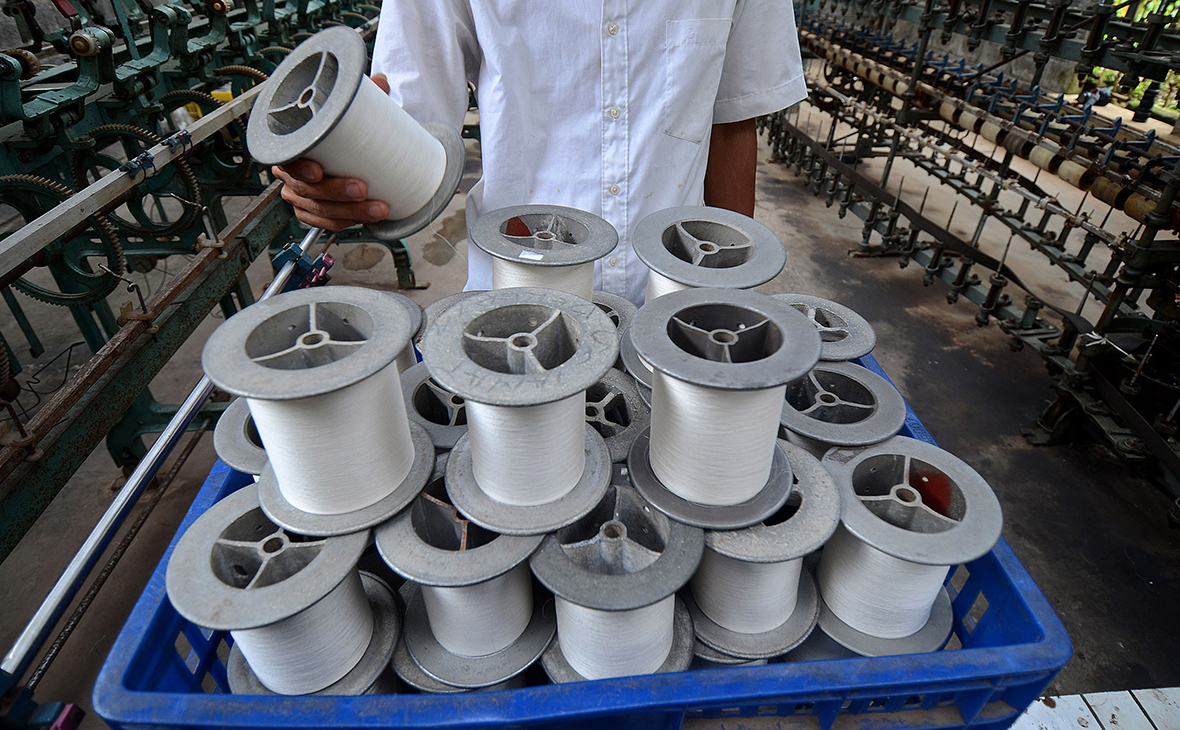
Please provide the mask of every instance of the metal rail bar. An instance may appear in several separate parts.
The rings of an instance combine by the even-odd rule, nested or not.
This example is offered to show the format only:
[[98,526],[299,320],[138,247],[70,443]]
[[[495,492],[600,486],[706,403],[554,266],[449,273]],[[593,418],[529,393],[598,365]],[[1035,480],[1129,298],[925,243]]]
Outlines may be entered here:
[[[207,376],[203,376],[133,472],[19,636],[0,664],[0,669],[15,678],[22,677],[53,628],[146,487],[161,467],[213,390],[213,385]],[[260,299],[269,298],[282,290],[295,268],[297,257],[279,271]],[[311,247],[323,233],[322,229],[312,228],[298,245],[300,255]]]

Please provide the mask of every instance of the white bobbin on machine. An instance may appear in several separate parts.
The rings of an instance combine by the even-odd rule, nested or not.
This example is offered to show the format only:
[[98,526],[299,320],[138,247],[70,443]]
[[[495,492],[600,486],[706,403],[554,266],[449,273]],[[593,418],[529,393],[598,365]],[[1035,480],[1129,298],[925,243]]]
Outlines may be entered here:
[[610,253],[618,244],[618,233],[610,223],[595,215],[577,209],[548,205],[525,205],[503,208],[482,214],[470,231],[470,242],[492,256],[492,288],[496,290],[517,287],[536,287],[563,291],[590,301],[593,292],[594,262]]
[[459,302],[440,315],[422,343],[424,361],[438,385],[464,398],[468,429],[451,452],[446,474],[447,490],[456,509],[478,525],[503,535],[541,535],[569,524],[594,508],[604,493],[611,477],[610,456],[602,437],[585,419],[586,391],[610,369],[618,353],[617,337],[609,318],[591,302],[571,294],[544,289],[516,288],[478,294]]
[[321,694],[366,694],[380,691],[400,630],[400,621],[391,589],[377,577],[357,571],[357,563],[369,540],[368,531],[315,540],[289,533],[269,520],[260,508],[256,486],[250,485],[220,500],[188,528],[172,552],[165,577],[169,601],[184,618],[203,628],[230,631],[234,642],[226,669],[234,693]]
[[[819,612],[819,599],[814,580],[802,563],[805,556],[820,548],[836,530],[840,517],[840,498],[832,479],[818,461],[799,446],[781,443],[791,463],[796,485],[787,504],[780,512],[756,526],[734,531],[706,531],[703,559],[684,597],[692,618],[697,641],[724,656],[740,660],[767,659],[784,654],[802,643],[815,627]],[[719,664],[715,655],[699,656]]]
[[953,628],[953,613],[944,582],[951,567],[974,560],[992,549],[1002,532],[1002,513],[998,500],[986,481],[963,461],[936,446],[910,438],[899,436],[863,449],[833,449],[822,459],[841,493],[842,509],[841,526],[825,547],[816,572],[823,601],[819,625],[834,641],[864,657],[936,651],[946,644]]
[[353,287],[329,286],[288,292],[248,307],[221,325],[207,341],[201,359],[206,373],[218,387],[245,398],[270,461],[259,478],[259,499],[268,516],[283,527],[304,535],[340,535],[381,523],[405,507],[424,486],[433,466],[434,449],[428,432],[407,418],[396,361],[409,342],[412,324],[404,306],[384,292]]
[[245,140],[253,159],[264,165],[283,165],[302,158],[317,162],[328,176],[362,179],[367,185],[368,199],[385,201],[389,208],[388,220],[366,226],[375,235],[385,241],[395,241],[427,227],[443,210],[457,191],[465,164],[465,148],[458,131],[439,124],[420,125],[365,74],[369,65],[366,44],[354,29],[333,26],[317,33],[292,50],[264,83],[251,112]]
[[506,536],[492,533],[460,517],[447,498],[444,481],[446,456],[438,457],[434,479],[408,509],[376,530],[375,539],[379,552],[389,566],[412,582],[415,588],[406,593],[405,642],[411,657],[428,676],[449,686],[473,689],[498,685],[518,675],[535,662],[552,639],[555,629],[555,617],[543,611],[542,601],[535,601],[527,559],[540,546],[543,536]]
[[651,429],[635,438],[628,460],[631,481],[650,503],[676,520],[710,529],[727,530],[752,526],[775,514],[787,501],[792,485],[791,466],[777,439],[786,384],[809,371],[818,361],[821,339],[806,317],[786,304],[754,292],[718,289],[691,289],[666,294],[641,308],[629,332],[638,350],[654,367]]
[[780,239],[771,231],[751,218],[729,210],[710,207],[680,207],[656,211],[639,222],[632,241],[635,253],[650,270],[646,296],[648,303],[670,292],[693,288],[750,289],[771,280],[781,272],[786,262],[785,249]]
[[676,593],[691,577],[699,563],[704,542],[702,530],[670,520],[645,502],[633,488],[615,483],[595,510],[574,524],[548,536],[529,562],[536,577],[556,595],[557,637],[542,656],[542,665],[550,680],[557,683],[686,670],[692,663],[694,642],[691,617]]
[[265,469],[268,459],[262,442],[252,418],[245,398],[237,398],[221,413],[214,431],[214,448],[219,458],[233,469],[257,478]]
[[819,459],[833,446],[850,447],[868,445],[881,442],[897,434],[905,423],[907,412],[904,400],[898,391],[888,380],[862,366],[846,362],[821,362],[806,375],[788,384],[780,423],[788,441],[805,448]]
[[826,362],[853,360],[869,354],[876,345],[876,335],[870,324],[859,314],[847,306],[817,296],[795,293],[780,293],[770,295],[789,304],[807,316],[820,333],[823,343],[820,359]]

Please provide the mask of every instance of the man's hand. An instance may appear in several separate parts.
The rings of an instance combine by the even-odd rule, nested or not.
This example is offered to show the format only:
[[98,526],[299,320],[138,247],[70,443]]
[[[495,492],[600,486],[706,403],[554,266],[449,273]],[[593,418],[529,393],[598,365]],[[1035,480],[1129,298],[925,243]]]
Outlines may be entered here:
[[[272,166],[272,174],[284,183],[281,193],[283,199],[292,205],[297,218],[305,224],[335,232],[359,223],[371,223],[385,220],[389,213],[389,207],[384,201],[369,200],[366,182],[358,179],[326,177],[320,165],[310,160],[302,159],[283,166]],[[390,88],[383,74],[371,77],[373,81],[388,94]]]

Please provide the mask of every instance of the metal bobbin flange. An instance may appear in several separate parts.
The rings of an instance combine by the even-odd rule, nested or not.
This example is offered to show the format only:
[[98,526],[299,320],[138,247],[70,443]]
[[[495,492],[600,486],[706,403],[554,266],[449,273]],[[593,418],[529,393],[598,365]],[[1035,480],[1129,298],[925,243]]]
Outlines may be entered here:
[[[516,288],[478,294],[457,303],[440,315],[422,343],[425,361],[436,382],[469,401],[501,407],[518,407],[546,404],[574,396],[595,384],[611,367],[618,354],[617,336],[608,317],[593,303],[567,293],[535,288]],[[447,471],[447,490],[456,508],[475,523],[501,534],[543,534],[567,525],[590,511],[600,501],[610,479],[610,457],[603,438],[588,423],[585,427],[586,460],[582,478],[572,490],[553,502],[534,506],[514,506],[495,501],[482,491],[474,477],[469,435],[462,436],[453,448]]]
[[620,335],[620,358],[623,362],[626,370],[636,381],[639,385],[646,389],[649,395],[652,387],[652,371],[649,365],[643,361],[635,347],[631,334],[630,326]]
[[817,626],[803,643],[776,661],[789,662],[819,661],[857,658],[862,656],[838,643],[824,632],[822,628]]
[[[986,481],[962,460],[932,444],[897,435],[887,441],[862,449],[834,448],[825,455],[822,463],[832,476],[841,494],[842,508],[841,524],[851,535],[872,547],[898,559],[923,565],[952,566],[971,561],[990,551],[1001,535],[1003,519],[999,501]],[[847,625],[825,606],[821,607],[820,626],[838,643],[864,656],[903,654],[938,650],[948,640],[953,627],[953,614],[945,587],[939,592],[926,625],[912,636],[896,639],[872,637]]]
[[[637,491],[627,486],[612,484],[604,497],[589,514],[573,524],[547,536],[541,547],[529,560],[533,573],[554,595],[583,607],[603,611],[627,611],[649,606],[675,593],[691,578],[699,563],[704,545],[704,534],[702,530],[669,519],[646,503]],[[658,672],[687,670],[693,655],[692,623],[682,601],[676,600],[672,650]],[[554,682],[580,681],[584,679],[569,666],[556,639],[541,659],[545,670]]]
[[807,316],[820,333],[823,342],[820,359],[824,361],[846,361],[862,357],[870,353],[876,344],[876,335],[870,324],[860,315],[845,305],[815,296],[793,293],[780,293],[770,295],[789,304]]
[[417,364],[417,360],[413,344],[413,339],[421,329],[424,323],[423,311],[418,304],[406,296],[393,292],[382,292],[387,296],[393,298],[404,310],[409,321],[411,334],[411,339],[397,356],[396,361],[399,373],[403,373],[410,368]]
[[214,433],[214,448],[219,458],[234,470],[255,476],[259,476],[267,465],[267,456],[244,398],[238,398],[225,409],[219,418]]
[[[396,691],[396,676],[392,675],[391,660],[401,633],[401,620],[393,592],[385,582],[370,573],[361,571],[360,575],[365,593],[373,610],[374,620],[373,635],[368,648],[357,665],[340,680],[313,695],[366,695],[391,693]],[[226,668],[231,693],[243,695],[272,695],[276,694],[264,686],[250,667],[236,643],[231,649]]]
[[464,291],[446,296],[426,306],[423,310],[422,323],[413,338],[414,345],[419,345],[427,332],[441,313],[445,311],[458,302],[482,292],[480,291]]
[[[408,686],[422,693],[441,694],[455,694],[469,692],[488,692],[519,688],[525,686],[523,675],[518,675],[504,682],[492,686],[475,689],[450,686],[438,681],[426,674],[418,665],[410,654],[405,643],[404,631],[397,641],[391,665],[398,678]],[[415,584],[408,582],[399,589],[398,598],[403,605],[419,591]]]
[[706,669],[711,668],[750,665],[754,663],[765,663],[765,661],[747,659],[725,655],[713,649],[697,640],[694,644],[694,661],[691,669]]
[[650,407],[642,400],[633,378],[613,367],[605,373],[600,380],[587,390],[586,411],[586,421],[603,437],[612,462],[617,463],[625,462],[635,437],[650,426]]
[[618,233],[611,224],[599,216],[574,208],[550,205],[522,205],[506,207],[483,213],[471,229],[469,241],[493,257],[519,265],[542,267],[567,267],[588,264],[610,253],[618,245]]
[[[837,529],[841,513],[840,496],[830,476],[817,459],[798,446],[780,443],[789,458],[795,484],[787,504],[780,512],[759,525],[735,531],[706,531],[705,537],[706,550],[712,550],[725,557],[749,563],[779,563],[802,558],[820,548]],[[818,593],[810,570],[804,567],[801,572],[796,609],[786,621],[770,631],[754,634],[736,632],[719,625],[699,609],[689,587],[683,593],[694,624],[697,640],[725,655],[746,660],[775,657],[789,651],[804,641],[814,628],[819,614]]]
[[608,292],[595,290],[591,301],[597,306],[610,318],[621,338],[623,333],[630,325],[638,309],[635,304],[623,297]]
[[811,372],[788,385],[781,420],[789,441],[805,448],[820,459],[831,446],[863,446],[883,441],[897,434],[905,423],[907,412],[904,400],[895,387],[886,379],[862,366],[844,362],[821,362]]
[[[202,353],[202,367],[216,386],[236,395],[261,400],[299,400],[324,395],[358,383],[388,367],[408,345],[412,323],[405,307],[387,293],[355,287],[336,286],[296,290],[252,305],[221,325],[209,338]],[[329,515],[311,514],[293,507],[282,495],[271,464],[266,466],[259,478],[259,496],[265,511],[274,521],[288,529],[304,535],[338,535],[365,529],[388,519],[411,501],[428,479],[433,463],[433,446],[429,435],[422,427],[410,421],[409,428],[416,456],[406,477],[385,498],[357,511]]]
[[447,450],[452,449],[456,443],[467,431],[465,400],[460,396],[445,389],[432,378],[425,363],[418,363],[401,375],[403,395],[410,420],[424,428],[429,435],[436,449]]
[[[288,54],[260,90],[252,109],[246,135],[247,146],[255,161],[264,165],[286,164],[307,155],[333,131],[353,103],[369,63],[367,49],[359,34],[348,27],[331,27],[317,33]],[[367,225],[368,230],[382,240],[393,241],[406,237],[424,228],[441,213],[458,189],[465,165],[465,147],[458,131],[441,124],[431,123],[422,127],[442,144],[446,160],[445,170],[436,192],[422,208],[404,219]],[[276,110],[297,108],[303,110],[297,125],[285,124],[282,130],[272,129],[268,119]],[[292,97],[304,89],[298,100]]]
[[636,254],[653,272],[682,285],[695,288],[705,287],[735,289],[749,289],[771,280],[781,272],[786,262],[785,249],[781,241],[772,231],[748,217],[725,209],[706,207],[681,207],[656,211],[639,222],[633,237],[633,246]]
[[[819,361],[820,337],[807,319],[793,308],[768,296],[739,290],[693,289],[670,293],[649,303],[639,312],[629,331],[637,353],[666,376],[701,387],[722,390],[758,390],[782,385],[806,373]],[[654,474],[649,457],[649,432],[636,437],[628,461],[632,482],[648,501],[675,519],[706,528],[722,530],[749,527],[776,513],[786,503],[792,484],[790,464],[780,446],[775,449],[770,476],[764,489],[746,502],[728,506],[709,506],[693,503],[674,493]]]
[[[189,527],[173,549],[166,572],[166,587],[170,602],[184,618],[206,629],[236,631],[272,625],[306,610],[324,598],[352,573],[370,538],[367,530],[338,537],[310,540],[288,533],[269,519],[261,509],[256,486],[247,486],[216,503]],[[258,580],[265,572],[265,580]]]

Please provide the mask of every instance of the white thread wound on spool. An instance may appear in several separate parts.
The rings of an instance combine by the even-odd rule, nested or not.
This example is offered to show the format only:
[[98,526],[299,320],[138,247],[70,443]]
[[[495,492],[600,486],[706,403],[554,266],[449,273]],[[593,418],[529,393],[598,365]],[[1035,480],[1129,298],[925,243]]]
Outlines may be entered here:
[[436,193],[446,171],[446,154],[442,144],[420,125],[369,78],[363,77],[351,105],[330,133],[305,156],[321,165],[326,175],[363,179],[367,183],[368,199],[385,201],[389,207],[388,220],[402,220],[424,207]]
[[302,695],[319,691],[338,681],[356,666],[368,648],[374,630],[374,618],[358,572],[353,570],[340,584],[315,604],[289,618],[268,626],[230,632],[254,673],[269,690],[286,695]]
[[496,290],[521,287],[536,287],[563,291],[590,301],[593,294],[594,266],[593,262],[570,266],[532,266],[525,264],[493,257],[492,266],[492,288]]
[[771,471],[786,385],[759,390],[741,391],[710,389],[680,381],[657,370],[653,374],[652,413],[650,439],[650,461],[654,473],[670,491],[689,501],[710,506],[739,504],[752,498],[766,485]]
[[767,632],[785,623],[795,610],[802,563],[802,558],[776,563],[748,563],[724,556],[706,546],[700,564],[691,582],[692,595],[698,606],[709,618],[722,627],[739,633],[756,634]]
[[585,467],[585,391],[561,400],[536,406],[502,407],[467,401],[466,408],[474,477],[481,490],[494,500],[514,506],[532,506],[549,503],[563,496],[575,487],[581,478]]
[[816,574],[821,594],[827,607],[845,623],[863,633],[880,638],[893,639],[908,637],[918,631],[928,622],[931,609],[944,583],[949,567],[915,564],[889,555],[861,541],[841,526],[825,546]]
[[479,584],[459,587],[420,586],[432,632],[441,645],[452,654],[475,657],[488,655],[508,647],[524,632],[532,615],[533,603],[531,576],[527,561],[505,574]]
[[667,278],[653,270],[649,270],[649,274],[645,297],[645,303],[650,302],[661,296],[666,294],[691,288],[689,285],[679,283]]
[[390,494],[408,474],[415,457],[396,363],[392,363],[370,377],[340,390],[309,398],[286,401],[247,400],[257,429],[264,443],[282,495],[295,508],[311,514],[340,514],[354,511],[374,504]]
[[613,612],[586,608],[557,597],[556,604],[559,643],[563,655],[572,668],[582,676],[590,680],[655,673],[667,658],[672,648],[675,601],[675,594],[656,603],[639,609]]
[[417,359],[414,352],[414,348],[413,344],[409,344],[394,360],[399,375],[407,370],[417,364]]

